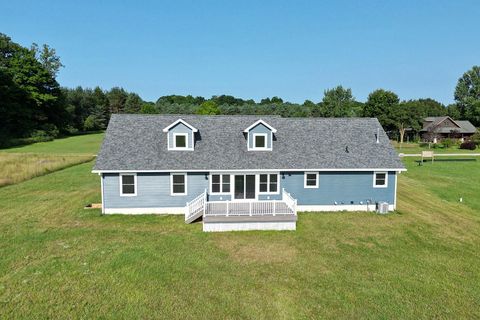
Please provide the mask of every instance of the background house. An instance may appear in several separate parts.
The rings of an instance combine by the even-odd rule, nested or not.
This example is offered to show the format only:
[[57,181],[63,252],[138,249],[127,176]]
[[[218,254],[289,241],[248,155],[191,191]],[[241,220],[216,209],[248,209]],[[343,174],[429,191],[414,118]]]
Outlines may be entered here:
[[462,141],[469,138],[476,132],[476,128],[469,121],[463,120],[454,120],[448,116],[441,117],[428,117],[424,119],[423,123],[423,127],[420,132],[422,140],[435,143],[445,138],[459,139]]

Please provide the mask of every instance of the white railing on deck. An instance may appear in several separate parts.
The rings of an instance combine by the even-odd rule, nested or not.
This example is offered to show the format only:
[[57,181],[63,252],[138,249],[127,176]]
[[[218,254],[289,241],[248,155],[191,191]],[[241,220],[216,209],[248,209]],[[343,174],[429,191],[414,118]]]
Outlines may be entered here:
[[296,212],[297,200],[293,198],[290,194],[285,191],[285,189],[282,189],[282,198],[283,200],[286,204],[293,212],[296,216]]
[[186,204],[185,220],[186,220],[204,210],[205,204],[206,203],[207,203],[206,199],[207,195],[207,191],[205,188],[205,191],[194,199]]
[[258,201],[254,200],[250,201],[212,201],[206,202],[205,209],[205,215],[212,216],[249,216],[278,215],[292,214],[296,215],[296,200],[292,198],[290,194],[286,193],[283,189],[282,194],[282,200],[272,200]]

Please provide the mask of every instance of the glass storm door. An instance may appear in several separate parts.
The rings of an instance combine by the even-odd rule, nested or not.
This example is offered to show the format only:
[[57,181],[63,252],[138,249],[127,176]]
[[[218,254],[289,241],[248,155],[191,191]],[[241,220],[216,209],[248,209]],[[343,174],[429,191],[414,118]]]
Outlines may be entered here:
[[255,199],[256,192],[255,185],[255,175],[235,175],[234,182],[234,199]]

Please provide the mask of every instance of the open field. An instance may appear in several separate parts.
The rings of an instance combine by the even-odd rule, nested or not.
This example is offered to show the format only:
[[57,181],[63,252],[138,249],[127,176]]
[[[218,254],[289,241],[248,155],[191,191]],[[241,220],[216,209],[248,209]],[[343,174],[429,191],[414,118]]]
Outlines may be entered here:
[[17,183],[26,180],[74,165],[90,161],[93,159],[93,156],[83,155],[73,155],[61,156],[44,154],[12,153],[0,152],[0,187],[11,184]]
[[434,151],[434,153],[466,153],[464,154],[473,153],[480,153],[480,149],[473,150],[461,149],[456,145],[452,146],[448,148],[433,148],[433,143],[431,148],[426,147],[422,147],[417,143],[405,143],[401,144],[394,141],[392,141],[392,144],[396,150],[400,153],[415,154],[419,154],[423,151]]
[[[400,175],[397,213],[384,216],[367,213],[300,214],[297,232],[251,232],[206,234],[202,232],[200,224],[185,225],[181,216],[101,216],[99,210],[83,210],[85,204],[100,201],[99,177],[90,173],[92,161],[0,189],[0,318],[222,318],[457,318],[480,318],[480,202],[471,195],[479,195],[480,162],[437,162],[418,167],[413,159],[405,159],[409,171]],[[466,199],[464,203],[457,202],[460,194]],[[64,145],[63,150],[73,149]]]
[[33,153],[64,154],[70,154],[74,153],[76,154],[95,155],[98,151],[104,136],[104,133],[96,133],[92,134],[81,135],[63,138],[47,142],[43,142],[0,150],[4,152],[23,153]]

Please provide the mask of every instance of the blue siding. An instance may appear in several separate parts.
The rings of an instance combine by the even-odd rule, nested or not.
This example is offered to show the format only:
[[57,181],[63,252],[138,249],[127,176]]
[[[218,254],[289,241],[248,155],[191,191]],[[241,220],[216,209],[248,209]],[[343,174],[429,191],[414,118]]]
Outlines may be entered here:
[[137,173],[137,196],[120,196],[119,174],[103,174],[104,196],[104,204],[105,208],[142,208],[165,207],[178,207],[185,206],[186,202],[190,201],[203,192],[205,188],[208,188],[208,180],[205,179],[205,173],[189,173],[187,176],[187,195],[183,196],[170,196],[170,174],[166,173]]
[[174,146],[174,133],[186,133],[188,134],[187,141],[187,146],[188,148],[192,148],[192,144],[193,138],[192,140],[193,131],[182,123],[178,123],[178,124],[169,130],[167,134],[168,134],[169,142],[169,148],[173,148]]
[[392,205],[394,201],[395,186],[396,172],[389,172],[388,177],[388,188],[373,188],[373,172],[319,172],[319,188],[304,188],[304,174],[301,172],[285,173],[283,178],[281,177],[282,188],[284,188],[296,198],[299,205],[334,205],[335,203],[348,205],[353,203],[358,205],[362,201],[365,205],[367,200],[371,200],[372,202],[385,201]]
[[248,133],[249,137],[248,138],[249,144],[249,148],[253,148],[253,134],[256,133],[266,133],[267,135],[267,147],[270,148],[272,147],[272,137],[271,130],[262,124],[260,122],[258,125],[251,129],[250,130]]
[[[365,203],[368,199],[373,203],[383,200],[393,205],[395,194],[395,182],[396,176],[395,172],[388,172],[388,188],[373,188],[373,172],[319,172],[319,188],[304,189],[304,172],[281,172],[279,182],[279,191],[283,188],[298,200],[298,205],[326,205],[343,204],[347,205]],[[205,190],[209,191],[209,181],[205,177],[206,173],[187,173],[187,196],[170,196],[170,173],[137,173],[137,196],[125,197],[120,196],[119,174],[103,174],[104,198],[104,208],[143,208],[166,207],[182,207]],[[259,194],[258,200],[281,200],[281,194]],[[209,195],[209,201],[231,200],[231,195]]]

